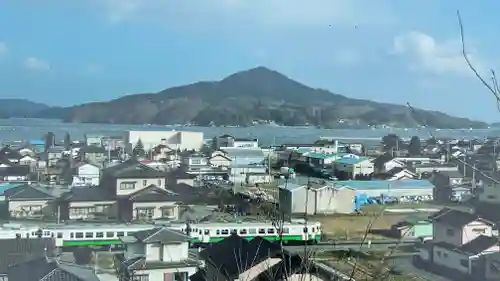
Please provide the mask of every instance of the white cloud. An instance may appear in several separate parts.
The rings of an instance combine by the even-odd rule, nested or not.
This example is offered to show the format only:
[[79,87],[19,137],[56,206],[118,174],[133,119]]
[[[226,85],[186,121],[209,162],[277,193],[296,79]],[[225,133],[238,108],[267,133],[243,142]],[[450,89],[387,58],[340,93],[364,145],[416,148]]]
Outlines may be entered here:
[[2,42],[0,42],[0,57],[4,56],[8,54],[9,50],[6,43]]
[[242,26],[261,27],[267,27],[306,28],[312,26],[326,26],[340,24],[356,24],[382,22],[386,22],[391,19],[391,8],[378,2],[372,3],[368,1],[354,0],[250,0],[186,0],[182,1],[172,0],[107,0],[100,3],[106,3],[105,8],[110,21],[119,22],[131,20],[152,20],[164,22],[168,27],[188,27],[192,28],[223,27],[238,27]]
[[24,63],[24,67],[30,70],[37,71],[49,71],[51,68],[49,62],[43,60],[35,57],[29,57],[25,59]]
[[[458,40],[452,40],[439,42],[431,36],[421,32],[413,31],[402,35],[394,37],[392,53],[399,56],[404,57],[409,61],[411,70],[419,71],[423,71],[438,75],[443,75],[450,74],[464,76],[469,76],[473,74],[467,65],[462,55],[460,43]],[[483,67],[479,61],[472,55],[468,53],[468,58],[473,61],[477,69],[482,72]]]
[[102,65],[97,63],[89,63],[84,67],[84,71],[83,69],[84,74],[94,74],[101,73],[104,69]]

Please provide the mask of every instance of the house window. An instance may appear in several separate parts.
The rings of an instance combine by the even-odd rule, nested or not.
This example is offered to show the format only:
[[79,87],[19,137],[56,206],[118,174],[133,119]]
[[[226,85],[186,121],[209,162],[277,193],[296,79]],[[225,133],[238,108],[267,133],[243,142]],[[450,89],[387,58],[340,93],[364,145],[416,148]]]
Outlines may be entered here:
[[123,190],[131,190],[135,189],[135,184],[137,183],[133,182],[123,182],[121,183],[120,184],[120,189]]
[[479,234],[483,233],[482,234],[486,233],[486,229],[482,228],[475,228],[471,230],[473,231],[471,232],[477,233],[475,234]]
[[469,265],[469,261],[466,259],[461,259],[460,261],[460,265],[464,267],[467,267],[467,269]]
[[136,211],[136,219],[139,220],[149,220],[153,219],[154,213],[154,208],[137,208]]
[[443,253],[443,258],[448,258],[448,253]]
[[140,281],[149,281],[149,275],[147,274],[143,274],[141,275],[135,275],[135,280]]
[[441,251],[436,251],[436,252],[439,258],[440,256],[441,258],[442,252]]
[[191,164],[194,165],[201,165],[201,159],[191,159]]
[[174,212],[173,208],[167,207],[166,208],[162,208],[161,213],[162,211],[162,217],[167,218],[173,218],[174,216]]
[[446,232],[447,236],[454,236],[454,230],[452,229],[447,229]]

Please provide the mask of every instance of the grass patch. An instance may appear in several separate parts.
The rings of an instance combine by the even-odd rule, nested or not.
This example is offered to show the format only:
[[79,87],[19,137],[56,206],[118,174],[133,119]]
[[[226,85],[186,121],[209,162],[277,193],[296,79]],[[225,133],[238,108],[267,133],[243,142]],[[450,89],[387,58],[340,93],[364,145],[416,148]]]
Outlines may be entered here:
[[[371,220],[374,220],[374,216],[362,215],[356,215],[340,216],[335,215],[331,216],[316,216],[314,219],[322,223],[323,233],[327,236],[336,239],[343,239],[347,240],[352,239],[359,239],[363,237]],[[372,225],[372,229],[390,229],[391,225],[403,220],[409,215],[407,214],[382,214],[379,218],[374,221]],[[369,233],[367,239],[385,239],[386,237],[379,235]]]

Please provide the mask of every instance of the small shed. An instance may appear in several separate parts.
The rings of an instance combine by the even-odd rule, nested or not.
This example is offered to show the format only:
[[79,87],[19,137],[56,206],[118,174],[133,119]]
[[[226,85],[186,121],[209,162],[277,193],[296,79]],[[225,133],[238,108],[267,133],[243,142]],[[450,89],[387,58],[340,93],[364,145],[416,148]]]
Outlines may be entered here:
[[394,224],[391,228],[391,232],[395,237],[400,238],[432,238],[433,234],[433,225],[431,220],[417,217],[410,217],[405,220],[401,222]]
[[286,183],[279,186],[279,204],[282,211],[287,214],[304,213],[311,214],[315,214],[315,197],[316,193],[312,190],[307,188],[307,185],[301,185],[293,183]]

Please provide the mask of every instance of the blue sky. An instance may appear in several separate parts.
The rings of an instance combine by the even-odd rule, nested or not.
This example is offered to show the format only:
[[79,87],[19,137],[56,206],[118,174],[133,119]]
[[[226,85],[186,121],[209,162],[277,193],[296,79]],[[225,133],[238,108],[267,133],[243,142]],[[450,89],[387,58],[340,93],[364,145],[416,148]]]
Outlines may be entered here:
[[500,6],[499,1],[433,0],[396,1],[384,0],[184,0],[68,0],[37,1],[21,0],[0,2],[0,98],[24,98],[53,105],[70,105],[84,102],[112,99],[126,94],[157,91],[173,86],[204,80],[217,80],[237,71],[263,65],[281,72],[312,87],[324,88],[346,96],[395,103],[411,103],[415,106],[488,121],[499,121],[500,117],[491,94],[473,77],[460,54],[460,37],[455,12],[460,9],[464,20],[467,43],[471,58],[482,74],[495,67],[500,72],[499,40],[495,33],[500,25],[500,20],[495,13]]

